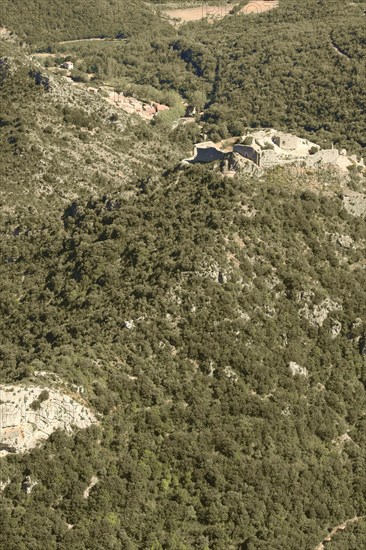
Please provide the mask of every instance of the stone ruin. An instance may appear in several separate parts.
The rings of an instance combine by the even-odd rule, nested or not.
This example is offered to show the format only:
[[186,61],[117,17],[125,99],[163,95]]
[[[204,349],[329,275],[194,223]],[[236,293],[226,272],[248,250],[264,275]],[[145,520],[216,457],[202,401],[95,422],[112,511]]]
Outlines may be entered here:
[[215,145],[212,141],[205,141],[207,142],[197,143],[194,147],[193,156],[189,158],[184,160],[183,163],[193,164],[194,163],[207,163],[219,160],[223,160],[225,157],[225,152],[221,150],[219,146]]
[[345,150],[332,149],[321,149],[320,146],[306,139],[272,129],[263,129],[255,131],[248,131],[246,135],[239,137],[234,145],[229,149],[223,149],[221,144],[216,144],[210,141],[199,143],[195,145],[192,157],[183,160],[183,164],[206,163],[224,160],[228,164],[226,172],[239,167],[244,168],[243,162],[238,162],[237,158],[242,158],[249,168],[253,164],[259,169],[268,169],[276,166],[289,165],[312,168],[318,168],[324,166],[332,166],[346,172],[350,166],[359,166],[364,167],[363,161],[358,161],[356,156],[348,157]]

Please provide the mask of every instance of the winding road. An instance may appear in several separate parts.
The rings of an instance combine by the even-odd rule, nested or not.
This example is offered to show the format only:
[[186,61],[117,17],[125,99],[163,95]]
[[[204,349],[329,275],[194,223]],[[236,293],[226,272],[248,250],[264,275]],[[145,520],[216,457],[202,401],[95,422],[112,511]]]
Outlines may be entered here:
[[324,550],[325,548],[325,544],[329,542],[331,542],[332,538],[340,531],[342,531],[346,529],[349,525],[357,523],[362,520],[366,518],[365,514],[364,516],[354,516],[354,517],[347,520],[333,528],[329,534],[324,538],[322,542],[317,545],[314,549],[315,550]]

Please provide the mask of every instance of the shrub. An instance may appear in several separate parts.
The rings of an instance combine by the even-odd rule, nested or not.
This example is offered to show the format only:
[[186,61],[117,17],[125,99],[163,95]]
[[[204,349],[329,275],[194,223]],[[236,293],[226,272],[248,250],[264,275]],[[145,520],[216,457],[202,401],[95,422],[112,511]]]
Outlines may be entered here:
[[252,145],[253,143],[253,137],[251,136],[246,136],[244,140],[243,139],[243,144],[246,145]]

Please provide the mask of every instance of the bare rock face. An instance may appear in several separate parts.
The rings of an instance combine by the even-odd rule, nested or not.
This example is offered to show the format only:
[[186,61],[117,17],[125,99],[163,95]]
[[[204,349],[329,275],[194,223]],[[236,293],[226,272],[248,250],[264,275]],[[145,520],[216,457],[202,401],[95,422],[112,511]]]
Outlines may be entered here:
[[231,366],[226,366],[224,369],[224,371],[227,377],[235,382],[236,382],[240,379],[239,378],[237,374],[232,368]]
[[237,172],[256,175],[260,175],[263,171],[256,164],[251,161],[247,159],[242,157],[239,153],[234,152],[229,155],[228,162],[227,170]]
[[307,377],[308,376],[308,372],[306,368],[306,367],[301,366],[295,362],[294,361],[290,361],[289,363],[289,367],[293,376],[298,375]]
[[354,192],[349,192],[349,194],[343,196],[343,205],[347,212],[356,217],[366,217],[366,195],[360,193]]
[[10,453],[26,452],[33,448],[41,441],[47,439],[57,428],[71,433],[72,427],[85,428],[98,421],[86,406],[67,395],[53,389],[35,386],[11,385],[0,385],[0,457]]
[[99,480],[100,479],[96,476],[92,476],[92,477],[88,486],[83,493],[83,497],[86,499],[88,499],[90,494],[91,489],[96,485],[98,484]]
[[348,248],[346,249],[352,248],[354,241],[350,236],[346,235],[339,235],[337,239],[337,243],[344,248]]
[[0,481],[0,495],[3,492],[10,483],[11,482],[10,478],[7,479],[3,481]]
[[317,304],[312,303],[312,301],[314,294],[311,290],[306,292],[302,292],[299,297],[298,301],[303,303],[303,307],[299,309],[299,315],[304,318],[308,320],[311,325],[321,327],[328,316],[331,312],[342,310],[342,306],[335,301],[330,298],[331,297],[326,297],[321,303]]
[[337,320],[336,319],[333,323],[333,324],[331,327],[331,338],[334,339],[341,333],[342,328],[342,324]]
[[32,479],[30,476],[25,476],[27,477],[23,480],[21,488],[26,494],[30,494],[36,485],[38,485],[38,482],[33,480]]

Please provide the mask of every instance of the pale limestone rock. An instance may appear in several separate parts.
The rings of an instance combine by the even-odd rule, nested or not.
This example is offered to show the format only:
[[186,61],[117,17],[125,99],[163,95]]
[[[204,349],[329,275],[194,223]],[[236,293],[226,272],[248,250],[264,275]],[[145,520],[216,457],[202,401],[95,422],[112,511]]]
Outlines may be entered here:
[[71,432],[73,426],[80,428],[86,428],[97,421],[93,414],[82,401],[77,401],[69,396],[51,388],[28,385],[0,385],[0,457],[10,452],[26,452],[33,448],[40,442],[48,438],[55,430],[59,429]]
[[366,195],[361,193],[355,192],[349,192],[349,194],[343,196],[343,205],[347,212],[356,217],[366,216]]
[[8,479],[4,481],[0,481],[0,493],[2,493],[10,483],[11,481],[9,477]]
[[346,444],[352,444],[359,448],[359,447],[353,440],[349,435],[347,432],[346,432],[341,435],[337,437],[332,440],[332,444],[334,444],[338,452],[338,453],[342,453]]
[[342,306],[333,300],[329,297],[325,298],[320,304],[311,304],[310,300],[313,295],[312,291],[303,294],[302,299],[304,296],[306,301],[304,305],[299,311],[299,315],[303,317],[308,320],[311,325],[321,327],[328,316],[332,311],[338,311],[342,309]]
[[344,248],[351,248],[354,242],[354,241],[350,236],[346,235],[340,235],[337,240],[337,243]]
[[342,324],[337,320],[335,320],[331,328],[331,338],[333,339],[337,337],[341,332],[342,328]]
[[244,321],[249,322],[251,318],[250,317],[248,313],[244,311],[240,308],[238,308],[237,313],[239,318]]
[[99,478],[96,476],[92,476],[92,477],[88,486],[83,493],[83,495],[84,499],[88,499],[90,494],[91,489],[99,482]]
[[38,485],[38,482],[34,480],[29,476],[26,476],[22,483],[22,489],[26,494],[30,494],[36,485]]
[[295,362],[294,361],[290,361],[289,363],[289,367],[293,376],[298,375],[307,377],[308,376],[308,372],[306,368],[301,366]]
[[238,382],[239,378],[236,372],[230,366],[226,366],[224,369],[224,371],[227,377],[235,382]]

